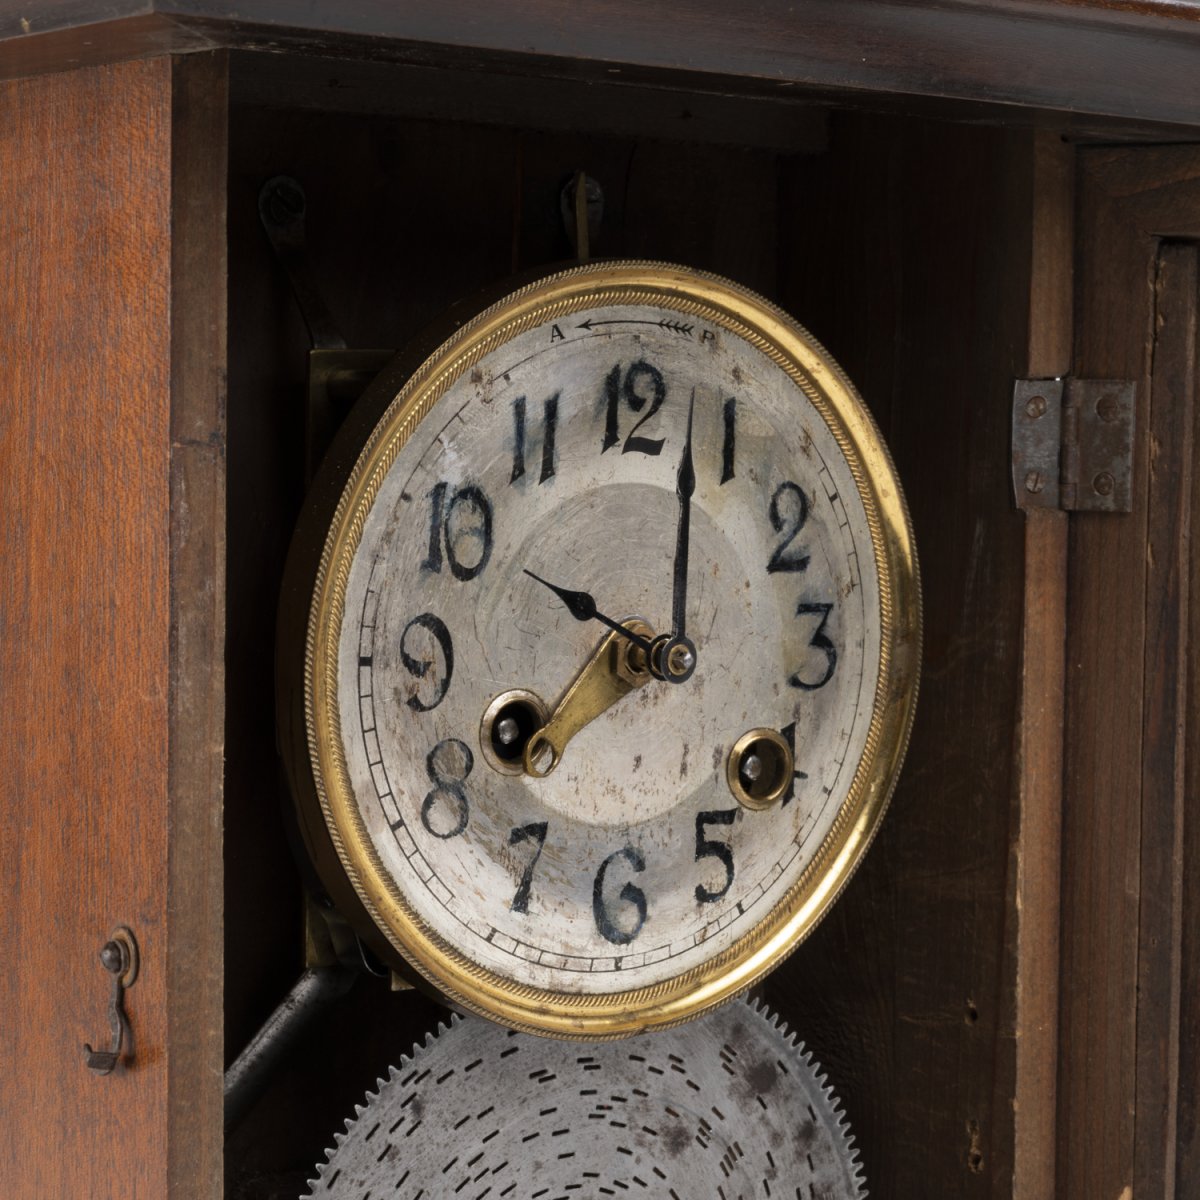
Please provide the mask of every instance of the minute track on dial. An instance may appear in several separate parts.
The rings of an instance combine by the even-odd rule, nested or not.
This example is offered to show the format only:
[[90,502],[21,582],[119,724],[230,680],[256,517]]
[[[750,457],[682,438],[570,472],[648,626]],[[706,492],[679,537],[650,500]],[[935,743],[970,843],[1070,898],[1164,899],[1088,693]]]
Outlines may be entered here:
[[[323,510],[286,594],[312,598],[288,623],[281,744],[294,749],[292,776],[324,885],[352,922],[458,1004],[516,1027],[581,1039],[616,1037],[683,1021],[744,990],[785,955],[833,902],[874,832],[907,738],[919,651],[919,602],[905,516],[890,465],[848,383],[801,328],[737,285],[663,264],[610,264],[573,270],[523,289],[460,327],[404,382],[400,364],[377,384],[368,409],[382,412],[329,517]],[[627,667],[646,656],[654,682],[620,699],[567,697],[605,640]],[[749,804],[728,783],[729,764],[752,802],[772,770],[759,750],[733,753],[747,732],[797,746],[793,767],[780,755],[786,796]],[[524,770],[527,740],[542,728],[572,735],[560,769],[541,779]],[[657,628],[617,632],[638,611]],[[675,320],[696,325],[690,340],[667,328]],[[552,472],[511,469],[539,458]],[[608,664],[594,678],[616,692]]]

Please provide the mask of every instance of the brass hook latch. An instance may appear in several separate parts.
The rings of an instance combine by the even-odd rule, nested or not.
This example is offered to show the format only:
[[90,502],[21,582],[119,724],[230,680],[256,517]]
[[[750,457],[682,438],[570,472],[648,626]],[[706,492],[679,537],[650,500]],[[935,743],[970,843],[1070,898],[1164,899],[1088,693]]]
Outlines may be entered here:
[[89,1043],[84,1045],[86,1066],[94,1072],[103,1076],[111,1073],[132,1040],[132,1033],[124,1005],[124,992],[136,982],[139,966],[139,954],[136,940],[130,928],[119,926],[100,950],[101,965],[113,976],[113,990],[109,1008],[109,1017],[112,1030],[113,1047],[111,1051],[95,1051]]

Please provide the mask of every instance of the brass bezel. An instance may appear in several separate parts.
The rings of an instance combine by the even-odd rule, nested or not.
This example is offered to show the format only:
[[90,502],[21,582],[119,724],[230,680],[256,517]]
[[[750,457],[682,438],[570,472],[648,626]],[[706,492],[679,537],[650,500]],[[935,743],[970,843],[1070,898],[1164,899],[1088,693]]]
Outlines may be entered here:
[[[788,785],[791,781],[794,762],[792,751],[778,731],[767,728],[756,728],[748,731],[735,742],[726,759],[726,782],[733,796],[743,807],[756,811],[765,811],[778,803],[787,791]],[[743,755],[752,744],[764,741],[770,743],[786,765],[780,782],[763,795],[758,797],[754,796],[741,780],[738,765]]]
[[[687,268],[651,262],[616,262],[576,267],[523,287],[466,323],[426,359],[395,396],[359,456],[328,528],[312,595],[305,648],[304,699],[309,765],[321,816],[344,873],[366,912],[397,953],[453,1002],[519,1030],[579,1039],[613,1038],[687,1021],[745,991],[789,954],[820,920],[845,886],[878,828],[907,746],[915,707],[920,659],[920,587],[910,522],[891,460],[871,417],[846,376],[807,331],[764,299],[732,282]],[[484,968],[422,924],[384,867],[355,806],[342,744],[337,697],[337,653],[350,565],[381,482],[416,427],[453,382],[488,352],[528,329],[587,308],[615,304],[660,306],[699,319],[754,345],[789,375],[825,421],[850,467],[867,516],[879,579],[881,640],[878,682],[865,749],[835,823],[803,875],[768,915],[719,956],[675,978],[642,989],[601,995],[558,992],[517,984]]]

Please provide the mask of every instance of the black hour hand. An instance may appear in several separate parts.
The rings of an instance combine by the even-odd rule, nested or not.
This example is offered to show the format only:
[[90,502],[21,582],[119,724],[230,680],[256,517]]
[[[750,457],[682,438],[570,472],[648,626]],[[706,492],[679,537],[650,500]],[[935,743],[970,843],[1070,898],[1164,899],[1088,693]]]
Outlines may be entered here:
[[564,604],[573,617],[579,621],[596,620],[619,634],[648,653],[651,651],[651,644],[648,640],[629,630],[611,618],[598,611],[593,597],[587,592],[562,588],[549,582],[528,569],[524,569],[524,573],[551,590]]

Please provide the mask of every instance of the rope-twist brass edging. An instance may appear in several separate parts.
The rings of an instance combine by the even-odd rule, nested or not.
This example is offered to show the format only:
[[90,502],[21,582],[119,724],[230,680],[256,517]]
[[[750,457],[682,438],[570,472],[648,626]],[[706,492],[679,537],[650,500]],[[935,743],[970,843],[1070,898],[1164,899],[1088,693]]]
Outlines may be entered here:
[[[784,313],[752,293],[713,276],[688,273],[728,295],[766,311],[831,367],[850,407],[845,416],[777,346],[733,312],[708,300],[681,295],[670,282],[584,287],[553,301],[518,310],[530,295],[580,276],[680,271],[662,264],[620,264],[574,270],[523,288],[470,321],[412,375],[377,424],[342,493],[322,549],[305,644],[304,705],[313,778],[330,839],[347,876],[372,920],[402,954],[445,994],[468,1009],[495,1016],[494,1010],[427,965],[420,944],[412,945],[382,917],[369,884],[373,883],[399,908],[413,934],[427,943],[462,976],[519,1003],[520,1012],[504,1004],[503,1020],[515,1028],[544,1033],[548,1027],[525,1020],[522,1013],[558,1011],[563,1033],[575,1014],[601,1008],[620,1026],[620,1013],[652,1006],[663,997],[684,998],[700,980],[719,980],[728,964],[751,956],[777,936],[800,908],[813,878],[842,847],[848,824],[861,818],[890,703],[888,681],[896,636],[893,577],[911,564],[914,601],[920,605],[915,556],[903,562],[901,552],[911,553],[911,526],[906,512],[899,548],[884,534],[879,514],[880,499],[863,469],[859,448],[845,427],[856,411],[864,426],[859,432],[881,456],[890,481],[900,495],[888,452],[852,385],[819,344]],[[467,958],[423,922],[391,880],[355,804],[342,742],[337,689],[338,651],[351,563],[372,505],[392,465],[422,419],[464,372],[499,346],[532,328],[589,307],[651,305],[705,319],[752,344],[787,374],[813,403],[849,466],[865,514],[876,562],[881,617],[878,680],[863,752],[843,805],[812,861],[765,918],[715,958],[670,979],[625,993],[562,994],[511,981]],[[918,656],[912,656],[908,703],[888,765],[891,776],[853,861],[785,954],[812,928],[844,888],[879,825],[910,733]],[[734,994],[719,991],[711,1001],[655,1022],[659,1029],[682,1023]],[[346,844],[337,810],[340,806],[350,825],[349,833],[373,879],[365,880]],[[476,341],[477,331],[506,309],[519,312]],[[752,978],[740,980],[734,992],[742,992],[779,960],[775,958]],[[317,685],[325,693],[324,726],[314,706]],[[324,745],[332,758],[332,800],[327,790]],[[625,1026],[585,1035],[599,1039],[622,1036]]]

